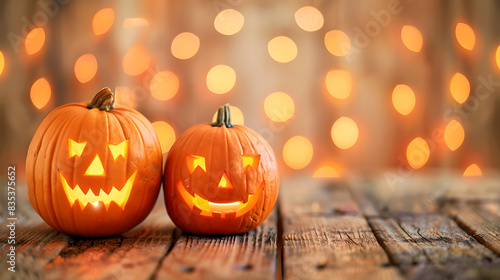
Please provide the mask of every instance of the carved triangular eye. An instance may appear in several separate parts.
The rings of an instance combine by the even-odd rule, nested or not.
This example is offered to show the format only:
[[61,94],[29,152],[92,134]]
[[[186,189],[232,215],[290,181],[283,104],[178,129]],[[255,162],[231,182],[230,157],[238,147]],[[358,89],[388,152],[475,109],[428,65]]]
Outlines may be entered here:
[[206,172],[205,158],[201,156],[193,155],[186,155],[186,163],[190,174],[192,174],[197,167],[200,167],[204,171]]
[[117,158],[121,155],[124,158],[128,157],[127,156],[128,149],[129,143],[128,139],[116,145],[110,144],[108,144],[109,147],[113,157],[116,162]]
[[68,138],[68,153],[70,158],[74,157],[76,155],[80,157],[87,143],[88,142],[84,142],[80,143],[75,141],[70,138]]
[[245,174],[247,170],[251,165],[255,170],[257,170],[259,165],[260,159],[260,155],[242,155],[243,165],[244,170]]

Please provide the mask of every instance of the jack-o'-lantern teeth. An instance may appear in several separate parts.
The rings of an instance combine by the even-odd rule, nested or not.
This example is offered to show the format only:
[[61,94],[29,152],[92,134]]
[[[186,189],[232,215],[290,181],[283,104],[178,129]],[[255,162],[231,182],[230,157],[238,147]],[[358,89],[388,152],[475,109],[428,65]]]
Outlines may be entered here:
[[257,203],[262,195],[264,185],[263,181],[254,194],[249,194],[248,197],[247,202],[239,201],[232,202],[226,203],[218,203],[212,202],[202,198],[196,194],[192,195],[186,190],[181,181],[178,181],[177,188],[184,201],[189,207],[192,211],[197,211],[200,213],[198,215],[204,216],[211,217],[215,215],[220,215],[221,218],[239,217],[245,214],[255,207]]
[[67,198],[72,207],[76,201],[78,201],[81,209],[84,209],[89,203],[95,207],[99,207],[99,202],[102,202],[106,208],[107,211],[112,202],[115,202],[123,211],[130,196],[137,172],[136,170],[128,179],[120,191],[114,185],[108,195],[104,190],[100,189],[97,195],[90,189],[85,194],[81,189],[78,184],[73,188],[70,187],[63,175],[59,172],[60,177],[63,188]]

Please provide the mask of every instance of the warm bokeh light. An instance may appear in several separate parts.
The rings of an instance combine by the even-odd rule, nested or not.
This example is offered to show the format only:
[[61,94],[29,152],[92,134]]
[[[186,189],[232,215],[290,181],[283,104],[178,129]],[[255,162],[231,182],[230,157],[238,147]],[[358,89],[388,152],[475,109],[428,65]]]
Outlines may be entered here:
[[268,46],[268,51],[271,57],[276,61],[282,63],[286,63],[292,61],[297,55],[297,47],[294,41],[288,37],[284,36],[278,36],[269,41]]
[[463,174],[463,177],[478,177],[482,176],[482,172],[478,165],[476,164],[470,164],[466,169]]
[[456,26],[455,31],[456,38],[459,44],[464,48],[468,50],[472,50],[474,48],[475,42],[475,34],[472,28],[468,25],[464,23],[459,22]]
[[209,90],[214,93],[218,94],[222,94],[226,93],[231,90],[234,86],[236,82],[236,74],[234,70],[230,67],[226,65],[217,65],[212,68],[209,71],[206,78],[206,83]]
[[75,75],[79,82],[81,83],[85,83],[89,81],[94,77],[96,73],[98,68],[98,64],[96,59],[94,55],[92,54],[86,54],[79,57],[76,62],[74,68]]
[[176,135],[174,129],[167,123],[163,121],[157,121],[152,123],[153,126],[158,136],[158,137],[162,151],[162,153],[167,153],[170,149],[176,139]]
[[330,53],[336,56],[346,56],[349,52],[351,48],[351,43],[349,38],[346,33],[340,30],[332,30],[328,32],[327,32],[324,39],[324,42],[327,49]]
[[94,15],[92,22],[92,26],[94,33],[94,34],[99,35],[105,34],[111,27],[114,21],[115,16],[114,13],[113,9],[109,8],[105,8],[100,10]]
[[338,171],[333,167],[328,165],[326,165],[317,169],[313,175],[314,178],[335,178],[340,177],[340,175]]
[[307,166],[310,162],[313,156],[313,147],[310,141],[306,138],[302,136],[294,136],[288,140],[285,144],[283,148],[283,157],[285,162],[290,168],[295,169],[301,169]]
[[30,91],[30,97],[32,102],[36,108],[41,109],[47,104],[51,97],[51,89],[50,85],[46,79],[45,78],[41,78],[36,81],[33,84]]
[[0,75],[2,74],[5,66],[5,59],[3,54],[0,50]]
[[339,118],[332,126],[331,133],[331,137],[334,143],[338,148],[343,149],[347,149],[352,147],[357,141],[359,134],[358,127],[354,120],[350,118],[344,116]]
[[470,84],[467,78],[462,74],[457,72],[458,73],[455,73],[450,82],[450,91],[453,98],[460,104],[464,103],[467,99],[470,93]]
[[171,52],[173,56],[179,59],[188,59],[194,56],[198,52],[200,45],[200,40],[195,34],[188,32],[184,32],[177,35],[173,40],[171,44]]
[[327,73],[325,81],[327,90],[332,96],[338,99],[346,99],[350,95],[352,88],[352,77],[350,72],[345,70],[332,70]]
[[159,100],[164,101],[168,100],[172,98],[177,94],[179,87],[179,80],[178,76],[174,73],[169,71],[160,71],[152,78],[150,86],[151,93],[153,97]]
[[140,27],[149,26],[149,22],[146,19],[142,18],[125,18],[122,25],[122,28],[127,29],[125,28]]
[[408,25],[404,25],[401,31],[401,37],[404,44],[408,49],[414,52],[418,52],[422,49],[423,41],[423,37],[420,31],[416,27]]
[[226,9],[222,11],[215,17],[214,24],[215,29],[220,33],[224,35],[233,35],[239,32],[243,26],[244,22],[244,16],[239,12],[233,9]]
[[290,96],[283,92],[275,92],[267,96],[264,102],[264,109],[267,116],[272,120],[276,122],[284,122],[290,119],[294,115],[295,107],[293,99]]
[[[235,125],[244,125],[244,117],[242,112],[238,107],[231,105],[230,104],[231,119],[231,123]],[[216,122],[217,118],[217,113],[216,111],[213,117],[212,122]]]
[[455,120],[451,120],[446,126],[444,132],[444,140],[448,148],[453,151],[459,148],[462,144],[463,143],[465,134],[463,126],[457,121]]
[[500,70],[500,46],[498,46],[496,52],[496,60],[497,66]]
[[406,155],[407,160],[410,166],[415,169],[418,169],[424,166],[427,162],[430,156],[430,149],[428,144],[423,138],[417,137],[411,141],[407,148]]
[[28,55],[31,55],[37,53],[43,46],[45,42],[45,32],[43,28],[35,28],[28,33],[25,40],[25,48]]
[[130,48],[125,54],[123,60],[123,68],[125,73],[129,75],[134,76],[141,74],[146,71],[149,66],[151,61],[151,57],[148,50],[143,45],[137,45]]
[[324,18],[321,12],[317,8],[310,6],[305,6],[298,9],[295,13],[295,20],[298,26],[303,30],[311,32],[319,30],[323,26],[324,22]]
[[128,87],[124,86],[116,86],[115,89],[115,104],[117,104],[131,108],[136,108],[137,106],[135,95],[132,90]]
[[394,89],[392,95],[392,102],[394,107],[399,113],[403,115],[407,115],[412,112],[415,106],[416,100],[415,95],[412,89],[408,86],[403,84],[398,84]]

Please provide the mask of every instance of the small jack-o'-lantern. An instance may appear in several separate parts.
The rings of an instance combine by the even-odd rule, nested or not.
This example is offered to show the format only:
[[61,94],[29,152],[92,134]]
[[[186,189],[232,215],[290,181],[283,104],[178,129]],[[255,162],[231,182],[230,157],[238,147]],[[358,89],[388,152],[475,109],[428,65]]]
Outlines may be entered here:
[[265,140],[254,131],[244,126],[231,124],[229,106],[227,104],[219,109],[216,122],[212,124],[206,123],[195,125],[180,135],[172,147],[167,158],[164,182],[166,207],[169,215],[174,223],[184,231],[197,234],[231,234],[248,232],[262,223],[272,210],[277,200],[279,180],[276,161],[273,151]]
[[162,153],[156,133],[150,122],[138,112],[132,109],[121,107],[114,108],[114,96],[108,88],[103,88],[90,103],[68,104],[54,109],[40,124],[30,144],[26,162],[26,169],[29,198],[32,205],[39,215],[52,227],[62,232],[74,235],[92,237],[113,235],[126,232],[141,222],[150,212],[158,196],[161,180]]

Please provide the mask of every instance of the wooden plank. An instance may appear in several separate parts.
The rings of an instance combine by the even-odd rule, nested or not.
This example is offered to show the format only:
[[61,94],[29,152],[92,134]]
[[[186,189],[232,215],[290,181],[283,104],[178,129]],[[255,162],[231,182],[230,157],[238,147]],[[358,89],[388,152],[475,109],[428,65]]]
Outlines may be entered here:
[[182,233],[172,249],[163,261],[155,279],[270,279],[274,279],[276,275],[277,245],[277,217],[276,208],[258,229],[256,229],[245,234],[224,236],[199,236]]

